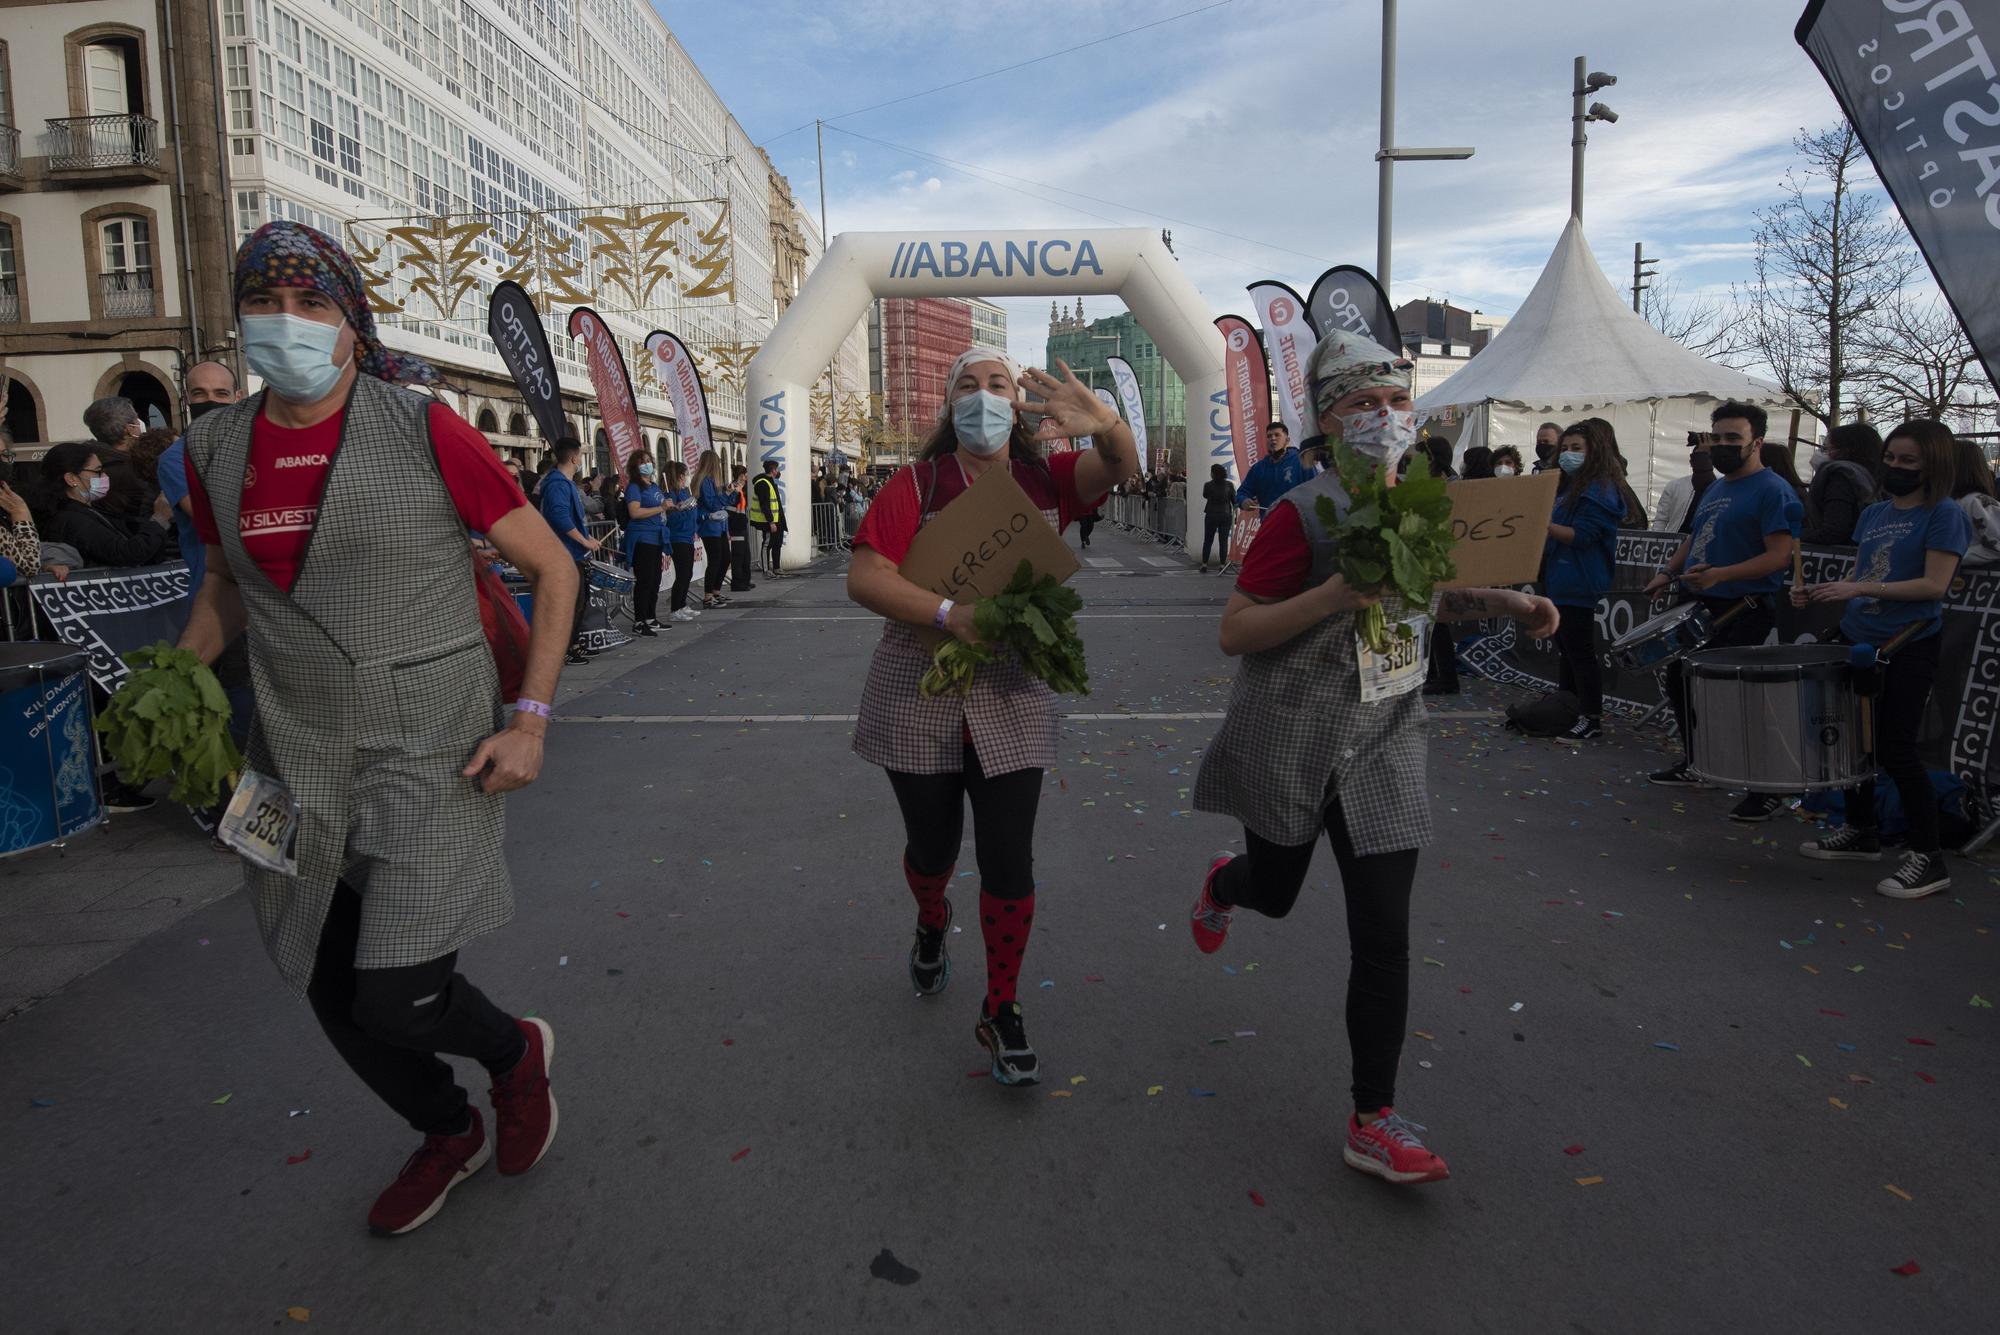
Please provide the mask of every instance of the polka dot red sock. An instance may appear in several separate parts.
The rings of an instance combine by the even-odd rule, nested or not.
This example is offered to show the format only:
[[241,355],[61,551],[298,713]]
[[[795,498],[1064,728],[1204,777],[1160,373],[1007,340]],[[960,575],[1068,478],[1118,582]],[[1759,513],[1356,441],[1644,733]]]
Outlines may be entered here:
[[1035,898],[1032,893],[1017,899],[999,899],[982,889],[980,897],[980,915],[986,955],[988,983],[987,1013],[992,1014],[1001,1007],[1016,1000],[1018,979],[1034,916]]
[[922,875],[912,867],[906,854],[903,865],[906,879],[918,907],[918,926],[935,930],[946,925],[946,908],[945,893],[953,874],[953,867],[933,876]]

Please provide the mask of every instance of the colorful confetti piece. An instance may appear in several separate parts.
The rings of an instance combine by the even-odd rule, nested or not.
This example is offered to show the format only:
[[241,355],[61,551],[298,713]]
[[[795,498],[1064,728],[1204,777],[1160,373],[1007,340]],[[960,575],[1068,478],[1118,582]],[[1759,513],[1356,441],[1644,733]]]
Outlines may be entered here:
[[1254,1189],[1250,1189],[1248,1193],[1249,1198],[1255,1206],[1262,1208],[1266,1206],[1266,1202],[1261,1193]]
[[1913,1196],[1909,1193],[1898,1187],[1892,1184],[1884,1184],[1884,1190],[1894,1195],[1907,1202],[1913,1201]]
[[730,1162],[734,1163],[743,1160],[751,1151],[751,1147],[744,1147],[734,1152],[730,1157]]
[[1891,1268],[1891,1273],[1907,1277],[1914,1276],[1922,1272],[1918,1263],[1910,1259],[1900,1266]]
[[1605,1179],[1600,1175],[1594,1175],[1592,1176],[1575,1178],[1576,1185],[1583,1187],[1595,1186],[1601,1184]]
[[291,1166],[306,1162],[312,1158],[312,1150],[308,1148],[296,1155],[287,1156],[286,1163]]

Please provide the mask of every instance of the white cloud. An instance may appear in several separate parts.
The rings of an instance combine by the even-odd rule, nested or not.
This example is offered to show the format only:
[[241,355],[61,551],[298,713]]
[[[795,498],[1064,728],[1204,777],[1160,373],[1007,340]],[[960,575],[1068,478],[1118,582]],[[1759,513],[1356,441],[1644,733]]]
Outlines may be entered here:
[[940,178],[933,176],[925,179],[922,186],[923,190],[928,193],[937,193],[941,191],[943,184]]

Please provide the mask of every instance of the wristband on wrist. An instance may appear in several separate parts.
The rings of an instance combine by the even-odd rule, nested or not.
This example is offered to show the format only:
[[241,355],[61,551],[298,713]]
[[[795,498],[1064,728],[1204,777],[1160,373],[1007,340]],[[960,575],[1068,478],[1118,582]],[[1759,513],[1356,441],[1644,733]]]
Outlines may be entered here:
[[552,719],[552,710],[548,704],[530,699],[522,698],[515,701],[513,707],[515,712],[533,715],[546,720]]
[[948,616],[955,606],[955,602],[950,599],[943,599],[940,604],[934,617],[934,626],[939,629],[943,629],[946,625]]

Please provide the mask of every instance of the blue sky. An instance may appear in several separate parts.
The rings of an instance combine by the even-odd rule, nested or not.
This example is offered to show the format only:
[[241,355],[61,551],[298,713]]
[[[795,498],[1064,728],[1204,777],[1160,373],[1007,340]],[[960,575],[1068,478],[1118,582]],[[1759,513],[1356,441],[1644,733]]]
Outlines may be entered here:
[[[893,0],[729,0],[721,4],[654,0],[717,90],[806,201],[817,203],[812,118],[826,116],[827,204],[830,230],[1074,225],[1093,222],[1170,227],[1183,265],[1217,311],[1246,311],[1245,283],[1278,276],[1302,288],[1331,263],[1373,265],[1380,11],[1378,0],[1240,0],[996,77],[854,116],[846,113],[1197,8],[1207,0],[991,0],[975,6]],[[1804,0],[1401,0],[1398,138],[1405,145],[1473,144],[1473,161],[1399,166],[1396,187],[1394,299],[1430,296],[1509,314],[1533,284],[1568,215],[1570,62],[1580,53],[1619,82],[1600,95],[1622,119],[1591,128],[1584,227],[1596,255],[1621,288],[1628,284],[1632,243],[1642,240],[1687,297],[1747,276],[1755,209],[1774,201],[1795,131],[1835,120],[1835,102],[1790,35]],[[1048,302],[1010,302],[1013,350],[1039,361]],[[1118,309],[1105,297],[1085,302],[1094,316]]]

